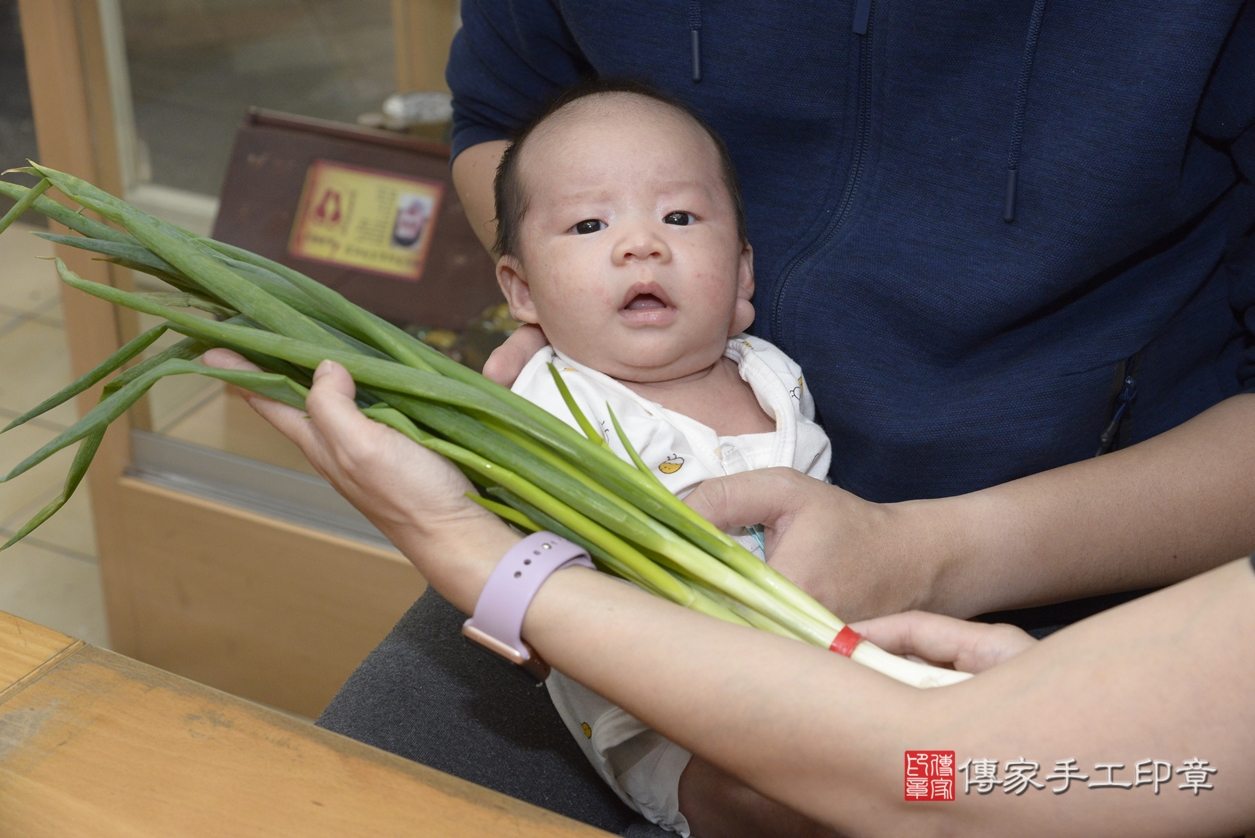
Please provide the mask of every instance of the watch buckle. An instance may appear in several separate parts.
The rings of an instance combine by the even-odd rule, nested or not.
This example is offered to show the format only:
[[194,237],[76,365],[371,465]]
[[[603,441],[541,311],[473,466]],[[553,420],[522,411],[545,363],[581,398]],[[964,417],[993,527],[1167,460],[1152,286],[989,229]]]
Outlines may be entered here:
[[524,641],[520,641],[530,655],[524,658],[516,649],[472,625],[468,622],[462,626],[462,634],[469,640],[511,663],[519,667],[538,683],[544,682],[552,670],[540,657],[531,646]]

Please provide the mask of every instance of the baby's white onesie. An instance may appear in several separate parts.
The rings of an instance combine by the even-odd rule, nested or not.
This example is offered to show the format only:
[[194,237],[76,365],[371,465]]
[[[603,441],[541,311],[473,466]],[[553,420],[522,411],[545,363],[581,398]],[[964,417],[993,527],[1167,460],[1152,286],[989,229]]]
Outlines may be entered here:
[[[748,383],[765,413],[777,420],[775,432],[721,437],[705,425],[645,399],[610,377],[577,363],[548,347],[530,359],[512,389],[574,427],[578,426],[551,377],[548,364],[553,362],[581,410],[621,458],[630,460],[615,432],[606,406],[608,402],[632,445],[670,491],[682,497],[708,478],[768,467],[787,466],[825,480],[831,456],[830,442],[814,419],[814,405],[798,366],[771,343],[742,334],[729,340],[724,355],[738,363],[741,378]],[[678,808],[678,782],[691,754],[652,730],[620,708],[555,670],[545,684],[558,712],[596,770],[624,802],[651,821],[688,837],[688,823]],[[762,546],[754,536],[738,534],[738,540],[762,559]]]

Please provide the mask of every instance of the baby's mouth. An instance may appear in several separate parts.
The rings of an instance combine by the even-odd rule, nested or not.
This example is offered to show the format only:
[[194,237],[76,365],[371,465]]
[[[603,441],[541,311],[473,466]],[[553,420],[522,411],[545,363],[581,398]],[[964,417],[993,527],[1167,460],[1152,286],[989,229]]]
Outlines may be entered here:
[[663,290],[655,283],[639,283],[631,287],[625,295],[623,309],[627,311],[647,311],[660,310],[672,307],[671,302]]
[[634,311],[665,308],[665,304],[655,296],[650,294],[645,294],[637,296],[629,302],[625,309]]

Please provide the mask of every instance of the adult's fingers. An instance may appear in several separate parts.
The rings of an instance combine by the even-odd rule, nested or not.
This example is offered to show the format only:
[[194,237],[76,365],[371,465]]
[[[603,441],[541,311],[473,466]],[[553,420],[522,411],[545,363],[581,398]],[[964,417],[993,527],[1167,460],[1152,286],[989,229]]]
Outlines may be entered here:
[[962,625],[962,621],[943,616],[920,611],[910,611],[853,623],[850,627],[884,650],[900,655],[912,655],[939,662],[952,663],[958,655],[963,645],[962,631],[956,630],[956,624]]
[[[333,461],[339,475],[332,483],[368,487],[368,494],[386,493],[421,471],[427,472],[423,482],[424,490],[436,490],[436,496],[427,497],[426,501],[450,501],[448,497],[439,494],[438,487],[448,489],[454,499],[453,506],[464,509],[463,497],[470,487],[464,476],[442,457],[411,441],[399,432],[362,414],[354,400],[355,384],[347,370],[335,361],[324,360],[315,371],[306,404],[309,414],[309,423],[320,442],[320,450]],[[394,499],[400,506],[418,497],[409,485],[403,490],[407,497]]]
[[[309,455],[309,446],[315,440],[305,412],[264,397],[242,388],[233,387],[256,412],[291,439]],[[232,370],[259,371],[261,369],[233,351],[222,348],[215,348],[206,352],[202,357],[203,364],[210,367]]]
[[360,415],[354,400],[356,389],[350,374],[342,365],[330,360],[323,360],[315,370],[313,376],[313,383],[306,401],[307,410],[321,424],[324,420],[324,414],[329,422],[343,422],[346,413]]
[[[347,423],[350,430],[362,427],[354,419],[370,423],[357,409],[354,401],[355,385],[347,369],[335,362],[328,360],[321,363],[312,376],[314,383],[306,400],[306,407],[311,417],[317,414],[317,421],[344,430]],[[305,437],[309,434],[308,420],[303,412],[246,390],[240,390],[251,406],[290,437]],[[225,369],[259,371],[258,367],[233,351],[215,347],[204,354],[203,361],[208,366]]]
[[960,671],[975,673],[983,671],[1021,653],[1037,641],[1016,627],[1002,624],[992,625],[965,621],[950,617],[919,611],[910,611],[851,624],[851,628],[878,646],[894,654],[911,655],[933,662],[951,664]]
[[492,352],[484,364],[483,373],[487,378],[507,387],[512,386],[525,365],[534,355],[548,344],[547,338],[538,326],[526,324],[515,330],[504,343]]
[[[478,594],[473,573],[468,582],[460,578],[458,561],[481,558],[510,543],[510,531],[492,514],[466,497],[475,490],[465,476],[444,458],[407,439],[404,435],[363,415],[354,401],[355,384],[344,366],[326,360],[315,370],[304,412],[257,396],[250,398],[252,406],[299,446],[313,467],[411,559],[430,582],[461,606],[473,605]],[[233,353],[214,353],[205,359],[209,365],[238,369],[252,368],[246,361]]]
[[352,458],[360,455],[365,450],[374,450],[373,446],[382,430],[390,430],[363,415],[354,401],[355,384],[347,370],[335,361],[323,360],[315,371],[306,404],[309,415],[324,446],[331,453]]
[[216,368],[235,370],[245,370],[258,371],[260,368],[250,362],[236,352],[223,348],[212,348],[203,354],[202,361],[208,366]]
[[683,499],[696,512],[719,528],[725,530],[735,527],[745,527],[761,524],[771,527],[782,525],[784,519],[796,513],[803,501],[795,476],[802,476],[792,469],[775,468],[751,471],[705,481]]

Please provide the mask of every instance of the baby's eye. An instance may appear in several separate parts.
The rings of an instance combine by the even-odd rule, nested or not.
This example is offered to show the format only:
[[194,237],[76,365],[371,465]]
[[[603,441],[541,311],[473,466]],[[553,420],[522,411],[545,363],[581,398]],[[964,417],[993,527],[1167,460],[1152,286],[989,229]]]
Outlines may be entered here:
[[696,218],[693,214],[685,211],[676,211],[670,213],[664,217],[664,223],[682,226],[686,226],[695,222]]
[[598,232],[606,227],[605,223],[596,219],[589,219],[576,223],[570,230],[580,235]]

